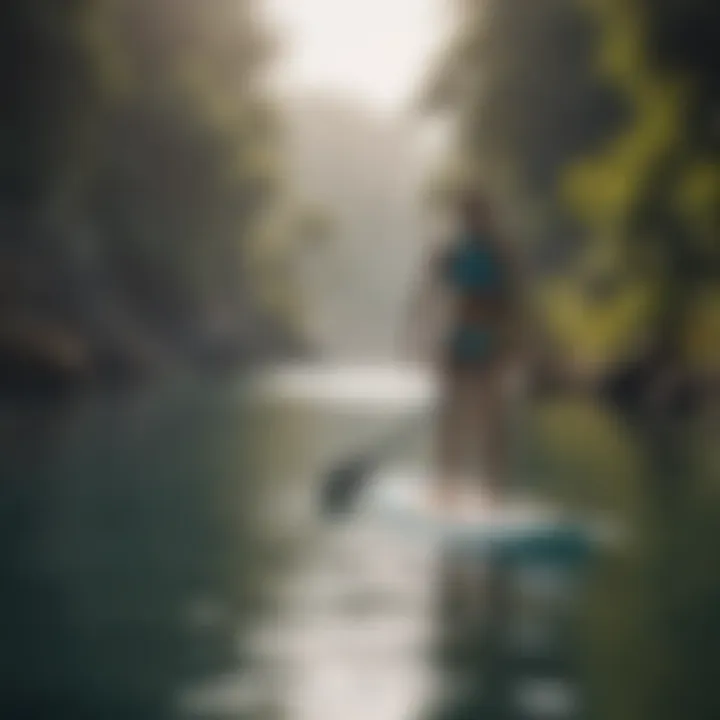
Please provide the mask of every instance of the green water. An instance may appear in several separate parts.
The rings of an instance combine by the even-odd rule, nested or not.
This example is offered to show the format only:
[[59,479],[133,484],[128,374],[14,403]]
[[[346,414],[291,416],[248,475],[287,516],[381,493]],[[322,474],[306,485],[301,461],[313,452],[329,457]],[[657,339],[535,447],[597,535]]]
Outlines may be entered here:
[[[715,433],[704,423],[671,432],[662,447],[589,403],[564,404],[537,409],[526,419],[517,464],[543,494],[614,517],[630,531],[623,551],[600,556],[579,588],[567,591],[560,605],[572,607],[572,640],[546,668],[509,668],[477,646],[452,663],[434,651],[433,641],[453,619],[434,596],[443,583],[444,564],[386,532],[357,522],[335,528],[318,517],[314,503],[321,470],[336,457],[395,426],[403,407],[256,400],[238,382],[221,384],[164,389],[141,397],[95,399],[67,406],[6,408],[0,415],[0,667],[2,718],[289,718],[456,718],[485,717],[536,717],[500,701],[490,706],[451,682],[482,670],[487,682],[499,683],[497,667],[505,667],[503,682],[548,671],[581,691],[582,701],[566,716],[623,720],[720,717],[714,672],[720,658],[720,576],[715,555],[720,543],[720,476]],[[406,461],[426,461],[428,439],[420,433],[397,452]],[[432,702],[435,687],[445,690],[444,699]]]

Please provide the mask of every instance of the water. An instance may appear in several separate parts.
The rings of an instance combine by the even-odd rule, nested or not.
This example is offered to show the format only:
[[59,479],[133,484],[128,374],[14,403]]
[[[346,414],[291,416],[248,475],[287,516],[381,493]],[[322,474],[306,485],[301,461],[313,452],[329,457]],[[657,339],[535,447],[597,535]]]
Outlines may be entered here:
[[[720,651],[720,574],[715,567],[715,548],[720,540],[718,462],[713,433],[701,425],[673,435],[661,460],[682,482],[660,483],[656,454],[645,452],[649,440],[588,403],[558,404],[534,410],[523,426],[522,472],[546,497],[613,516],[633,531],[625,550],[604,555],[578,577],[535,567],[513,576],[441,555],[437,548],[362,518],[337,526],[320,519],[315,503],[321,471],[340,455],[383,435],[432,399],[419,378],[365,370],[352,372],[293,374],[274,377],[275,393],[258,397],[257,387],[238,381],[162,389],[141,397],[87,401],[73,406],[8,409],[0,417],[0,670],[2,718],[100,718],[378,720],[474,718],[720,718],[714,675]],[[427,463],[428,430],[419,429],[396,453],[399,463]]]

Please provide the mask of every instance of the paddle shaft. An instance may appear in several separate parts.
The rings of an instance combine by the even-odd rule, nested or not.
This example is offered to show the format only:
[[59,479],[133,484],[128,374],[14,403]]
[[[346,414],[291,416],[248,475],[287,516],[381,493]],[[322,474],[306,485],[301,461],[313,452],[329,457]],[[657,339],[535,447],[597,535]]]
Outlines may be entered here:
[[413,416],[412,420],[407,420],[392,433],[373,444],[371,448],[348,457],[343,461],[335,464],[332,469],[328,472],[322,490],[322,502],[326,510],[333,513],[340,512],[346,512],[353,507],[357,499],[364,489],[368,481],[379,465],[396,447],[399,442],[417,431],[420,418]]

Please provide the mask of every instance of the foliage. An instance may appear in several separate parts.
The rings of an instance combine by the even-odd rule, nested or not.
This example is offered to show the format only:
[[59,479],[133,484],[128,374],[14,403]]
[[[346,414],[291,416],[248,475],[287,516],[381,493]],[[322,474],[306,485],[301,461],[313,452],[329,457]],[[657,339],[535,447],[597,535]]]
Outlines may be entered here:
[[[262,237],[258,228],[278,194],[278,117],[264,80],[275,50],[273,40],[261,23],[256,0],[80,0],[59,4],[45,0],[10,0],[0,12],[2,32],[2,95],[7,114],[0,136],[0,205],[4,223],[11,217],[13,232],[4,232],[0,241],[13,258],[21,257],[28,274],[56,287],[66,318],[97,342],[124,346],[130,333],[177,354],[202,345],[212,337],[238,339],[241,325],[256,327],[240,341],[252,344],[260,331],[260,301],[248,276],[247,257]],[[21,292],[8,300],[22,309],[29,301]],[[57,316],[58,306],[47,303],[37,312]],[[29,243],[40,249],[26,258]]]
[[456,3],[456,33],[440,62],[427,96],[429,109],[450,111],[456,127],[456,152],[450,164],[466,177],[490,186],[504,199],[544,278],[554,276],[540,297],[546,322],[563,344],[576,354],[600,360],[627,354],[657,344],[678,362],[689,349],[709,360],[707,347],[720,344],[712,340],[720,255],[717,241],[720,209],[720,169],[717,131],[718,65],[718,7],[712,0],[609,0],[541,0],[519,3],[490,0],[484,3]]
[[631,108],[630,118],[620,132],[607,138],[593,155],[569,168],[565,180],[566,195],[589,225],[617,244],[617,264],[631,269],[632,273],[654,288],[655,306],[650,318],[655,342],[678,359],[687,352],[687,332],[694,333],[699,313],[706,314],[708,294],[716,293],[720,270],[720,247],[716,241],[720,223],[720,163],[716,128],[718,68],[717,37],[720,17],[716,5],[709,2],[680,3],[671,1],[652,3],[635,0],[590,3],[602,27],[603,43],[598,57],[599,71],[612,81]]
[[457,31],[441,60],[426,95],[427,107],[434,111],[450,110],[456,128],[455,173],[488,186],[509,204],[515,215],[531,215],[539,252],[548,256],[565,255],[565,242],[576,243],[577,233],[571,233],[569,219],[555,193],[556,180],[569,160],[592,146],[619,117],[620,109],[603,85],[592,79],[592,49],[593,27],[574,0],[540,0],[520,3],[493,0],[483,3],[457,3]]

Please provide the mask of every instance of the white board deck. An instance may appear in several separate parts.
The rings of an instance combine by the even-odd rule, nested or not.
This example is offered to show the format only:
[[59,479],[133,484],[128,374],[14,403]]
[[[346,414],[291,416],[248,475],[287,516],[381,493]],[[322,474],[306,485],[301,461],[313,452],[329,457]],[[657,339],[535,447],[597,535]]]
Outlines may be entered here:
[[434,500],[429,476],[418,473],[388,470],[375,475],[363,502],[362,513],[395,527],[399,532],[419,535],[481,553],[497,553],[530,558],[558,558],[584,554],[595,539],[595,534],[589,527],[558,507],[528,498],[514,497],[493,506],[483,502],[480,492],[467,491],[449,508],[440,507]]

